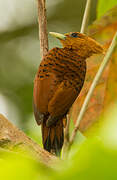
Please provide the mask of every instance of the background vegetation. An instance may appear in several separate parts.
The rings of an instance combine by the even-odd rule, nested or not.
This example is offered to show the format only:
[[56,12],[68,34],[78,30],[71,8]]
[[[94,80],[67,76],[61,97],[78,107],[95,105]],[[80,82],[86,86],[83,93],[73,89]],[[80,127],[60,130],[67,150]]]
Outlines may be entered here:
[[[37,5],[37,1],[27,0],[22,0],[19,2],[15,0],[9,3],[9,1],[0,0],[1,4],[1,8],[0,15],[2,20],[0,26],[0,55],[1,59],[0,72],[0,112],[6,115],[8,118],[10,120],[21,128],[28,133],[38,136],[38,139],[40,139],[39,134],[39,128],[37,126],[33,116],[32,100],[33,86],[33,81],[38,67],[40,62],[39,42],[38,38]],[[59,32],[63,33],[73,31],[80,31],[80,28],[84,11],[86,1],[84,0],[80,1],[74,0],[74,2],[67,0],[48,0],[47,3],[48,30],[48,32],[51,31]],[[90,23],[96,18],[96,1],[92,1],[92,8],[91,12]],[[61,46],[58,40],[51,38],[49,35],[49,48],[56,46]]]
[[[32,103],[33,82],[38,66],[40,62],[39,49],[37,17],[37,2],[32,0],[22,0],[18,1],[16,0],[8,1],[0,0],[0,15],[1,19],[0,26],[0,113],[4,114],[10,120],[34,139],[41,144],[40,127],[37,126],[33,116]],[[116,81],[112,82],[109,81],[111,86],[108,92],[107,96],[113,95],[112,101],[113,99],[112,107],[102,116],[94,117],[102,122],[100,127],[98,129],[93,127],[93,134],[92,138],[86,138],[82,135],[77,139],[78,143],[73,146],[68,160],[57,166],[56,171],[43,166],[37,162],[28,158],[25,158],[19,155],[14,156],[7,153],[1,153],[0,158],[0,179],[36,179],[40,178],[47,179],[77,179],[75,178],[84,179],[117,179],[117,167],[116,163],[117,159],[117,135],[116,131],[117,123],[116,116],[117,118],[116,108],[117,110],[116,101],[116,93],[113,93],[113,88],[117,89],[115,85]],[[63,33],[73,31],[80,31],[80,28],[85,6],[86,0],[77,1],[79,0],[70,1],[72,0],[47,0],[48,31],[54,31]],[[89,24],[92,24],[93,21],[98,18],[97,22],[101,22],[101,26],[106,21],[99,21],[106,12],[117,4],[116,0],[93,0],[92,3]],[[104,44],[104,42],[108,34],[114,33],[116,28],[115,27],[109,29],[107,34],[107,29],[102,33],[101,29],[98,29],[98,33],[93,36],[100,42]],[[56,46],[61,46],[58,41],[49,37],[49,48]],[[109,17],[113,20],[107,21],[111,24],[117,23],[117,13],[114,13],[113,17],[110,13]],[[116,52],[114,57],[114,65],[116,65]],[[75,109],[73,115],[76,119],[77,113]],[[91,28],[95,31],[97,27],[96,24]],[[106,104],[107,108],[108,109],[109,99]],[[110,76],[112,80],[115,77]],[[114,10],[117,10],[116,6]],[[110,71],[113,71],[112,67]]]

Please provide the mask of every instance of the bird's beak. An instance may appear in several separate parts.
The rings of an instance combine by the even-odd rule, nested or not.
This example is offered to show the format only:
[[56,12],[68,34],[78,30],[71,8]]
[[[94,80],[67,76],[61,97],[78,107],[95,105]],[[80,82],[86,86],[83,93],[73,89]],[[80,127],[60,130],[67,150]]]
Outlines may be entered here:
[[66,36],[62,34],[54,32],[49,32],[49,34],[61,40],[65,40],[66,38]]

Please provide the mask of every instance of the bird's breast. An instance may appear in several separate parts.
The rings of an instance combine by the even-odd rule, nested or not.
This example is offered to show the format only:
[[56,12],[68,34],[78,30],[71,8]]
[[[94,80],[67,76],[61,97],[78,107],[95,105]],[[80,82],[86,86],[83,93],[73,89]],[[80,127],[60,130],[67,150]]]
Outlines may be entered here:
[[46,76],[48,76],[48,73],[53,73],[59,76],[59,75],[62,76],[66,75],[70,78],[72,78],[72,76],[78,77],[79,75],[81,78],[82,79],[83,78],[86,72],[86,63],[84,58],[78,56],[78,54],[73,51],[69,50],[71,49],[61,48],[54,48],[50,50],[43,60],[40,66],[39,70],[40,70],[39,74],[41,75],[41,73]]
[[53,49],[49,51],[45,57],[43,59],[40,65],[35,79],[34,88],[34,103],[37,108],[40,112],[44,113],[48,112],[48,105],[49,103],[56,93],[56,92],[60,86],[61,82],[65,91],[68,89],[73,89],[74,93],[75,93],[75,97],[78,95],[83,85],[85,77],[86,69],[86,64],[85,60],[81,58],[76,54],[63,48],[53,48]]
[[[53,79],[52,83],[53,82],[54,85],[50,85],[54,88],[52,89],[56,89],[53,87],[58,85],[56,84],[60,84],[62,81],[67,82],[68,80],[69,84],[69,85],[74,86],[78,91],[81,89],[84,82],[86,71],[86,60],[80,57],[74,52],[65,48],[52,48],[43,59],[40,65],[37,75],[40,81],[42,81],[46,79]],[[54,75],[56,78],[53,78]]]
[[86,71],[86,61],[82,57],[78,56],[78,54],[68,49],[64,48],[58,48],[54,50],[55,52],[56,53],[51,53],[54,60],[54,64],[53,69],[55,74],[61,77],[62,75],[62,79],[65,83],[66,82],[68,81],[71,86],[74,86],[77,91],[80,91],[83,85],[85,77]]

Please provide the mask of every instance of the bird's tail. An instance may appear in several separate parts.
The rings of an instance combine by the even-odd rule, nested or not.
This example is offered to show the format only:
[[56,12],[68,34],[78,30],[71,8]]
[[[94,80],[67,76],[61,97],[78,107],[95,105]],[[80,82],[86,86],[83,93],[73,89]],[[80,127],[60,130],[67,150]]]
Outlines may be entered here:
[[48,127],[47,128],[46,123],[47,122],[43,121],[42,126],[42,136],[44,149],[48,151],[57,155],[58,156],[60,156],[61,150],[63,145],[64,137],[63,125],[63,121],[61,120],[60,119],[57,123],[50,127]]

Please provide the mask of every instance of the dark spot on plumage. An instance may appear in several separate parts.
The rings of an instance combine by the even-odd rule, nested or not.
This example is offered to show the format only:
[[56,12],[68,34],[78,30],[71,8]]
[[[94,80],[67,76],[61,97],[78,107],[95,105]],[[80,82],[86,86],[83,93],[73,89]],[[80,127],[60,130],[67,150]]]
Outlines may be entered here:
[[63,52],[61,53],[63,54],[59,53],[57,54],[60,55],[60,56],[65,58],[67,60],[77,61],[77,57],[74,57],[72,54],[72,56]]
[[43,69],[43,72],[48,72],[48,70],[47,69]]
[[48,64],[44,64],[45,67],[49,65]]
[[52,63],[54,61],[54,57],[53,59],[50,55],[47,59],[51,61]]
[[53,48],[53,51],[57,53],[60,48],[56,47],[57,48]]
[[[53,60],[56,56],[56,53],[53,53],[53,52],[49,54],[50,58],[51,56]],[[57,52],[57,54],[58,54],[58,53]]]
[[59,63],[55,63],[55,65],[61,68],[64,68],[64,66],[63,66]]
[[38,76],[41,78],[45,77],[41,75],[42,76]]
[[45,74],[46,78],[47,77],[51,76],[49,74]]
[[59,58],[58,55],[57,57],[56,55],[55,58],[58,62]]
[[73,74],[69,75],[72,77],[75,77],[75,75]]
[[68,62],[67,61],[63,59],[59,59],[59,61],[61,64],[65,64],[65,66]]
[[69,83],[72,85],[72,84],[71,80]]
[[47,63],[51,66],[54,64],[51,63]]
[[65,58],[69,58],[67,56],[63,54],[64,59]]
[[74,61],[75,62],[78,60],[73,57],[72,59],[70,56],[70,60]]
[[59,59],[56,55],[55,58],[57,61]]
[[58,77],[56,78],[61,78],[63,76],[59,74],[55,75]]
[[71,76],[70,77],[74,78],[79,76],[79,74],[75,71],[72,69],[70,74],[67,74]]
[[75,89],[78,93],[79,92],[79,88],[77,87],[75,87]]
[[59,51],[58,54],[58,55],[62,57],[63,57],[63,53],[62,55]]
[[54,68],[52,69],[60,73],[63,73],[63,71],[58,70],[60,69]]

